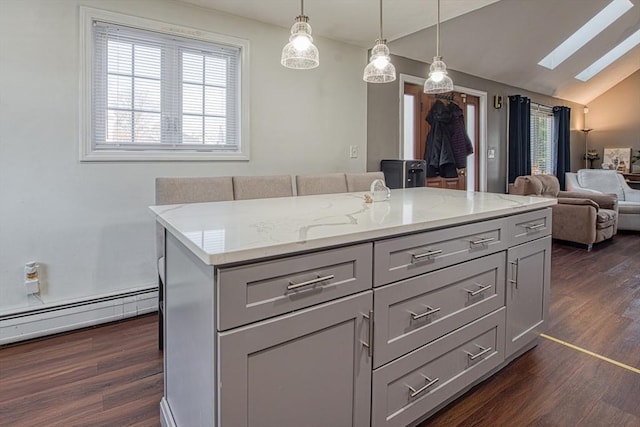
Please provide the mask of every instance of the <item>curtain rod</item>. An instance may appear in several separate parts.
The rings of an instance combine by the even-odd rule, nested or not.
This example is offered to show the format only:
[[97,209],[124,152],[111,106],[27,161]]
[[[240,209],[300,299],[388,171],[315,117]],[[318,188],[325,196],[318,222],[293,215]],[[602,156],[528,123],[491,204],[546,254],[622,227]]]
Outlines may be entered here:
[[542,109],[547,110],[550,112],[554,111],[553,110],[553,107],[542,104],[535,102],[531,101],[531,103],[530,103],[532,108],[535,107],[539,110]]

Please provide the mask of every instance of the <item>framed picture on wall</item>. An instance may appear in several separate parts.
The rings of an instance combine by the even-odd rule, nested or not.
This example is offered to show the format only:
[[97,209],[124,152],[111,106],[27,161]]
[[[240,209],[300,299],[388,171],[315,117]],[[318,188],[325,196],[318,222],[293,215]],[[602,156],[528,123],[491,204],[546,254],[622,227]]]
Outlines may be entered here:
[[628,173],[630,169],[631,153],[631,148],[604,148],[604,156],[602,166],[605,169],[610,169],[617,170],[623,173]]

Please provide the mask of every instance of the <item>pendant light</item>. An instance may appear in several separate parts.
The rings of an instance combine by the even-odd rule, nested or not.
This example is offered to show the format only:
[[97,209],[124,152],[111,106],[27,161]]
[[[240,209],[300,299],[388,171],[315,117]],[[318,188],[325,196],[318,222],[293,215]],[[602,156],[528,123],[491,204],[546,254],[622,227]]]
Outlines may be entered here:
[[308,16],[304,16],[304,0],[301,0],[301,14],[295,18],[295,22],[291,28],[291,34],[288,42],[283,49],[281,59],[281,64],[287,68],[298,69],[309,69],[316,68],[319,64],[319,54],[318,50],[313,43],[313,39],[311,35],[312,31]]
[[369,64],[365,67],[364,71],[363,80],[370,83],[385,83],[394,81],[396,78],[396,73],[395,68],[390,61],[390,52],[386,44],[386,40],[383,39],[382,24],[382,0],[380,0],[380,34],[372,50]]
[[437,0],[437,16],[436,39],[436,54],[430,67],[429,77],[424,84],[424,92],[432,94],[451,92],[454,89],[452,79],[447,74],[446,65],[443,61],[439,53],[440,36],[439,38],[440,30],[440,0]]

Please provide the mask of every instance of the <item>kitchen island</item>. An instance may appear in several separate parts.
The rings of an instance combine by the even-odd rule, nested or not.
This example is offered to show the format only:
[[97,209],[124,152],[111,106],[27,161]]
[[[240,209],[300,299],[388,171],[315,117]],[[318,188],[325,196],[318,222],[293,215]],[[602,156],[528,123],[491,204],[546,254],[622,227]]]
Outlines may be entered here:
[[416,424],[532,347],[543,328],[548,307],[551,239],[551,199],[424,188],[392,190],[390,200],[367,204],[362,193],[352,193],[151,207],[165,231],[165,393],[161,405],[161,421],[164,426],[402,426]]

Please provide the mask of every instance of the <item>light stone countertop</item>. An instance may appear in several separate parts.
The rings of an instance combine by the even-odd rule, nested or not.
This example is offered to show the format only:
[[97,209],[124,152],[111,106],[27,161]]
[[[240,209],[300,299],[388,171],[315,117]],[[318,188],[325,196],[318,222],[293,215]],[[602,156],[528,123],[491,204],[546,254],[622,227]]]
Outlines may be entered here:
[[157,221],[176,237],[207,265],[227,264],[368,240],[416,231],[426,230],[535,210],[556,204],[556,200],[547,198],[439,189],[425,187],[392,190],[389,201],[364,203],[364,192],[222,202],[153,206],[149,208],[156,214]]

